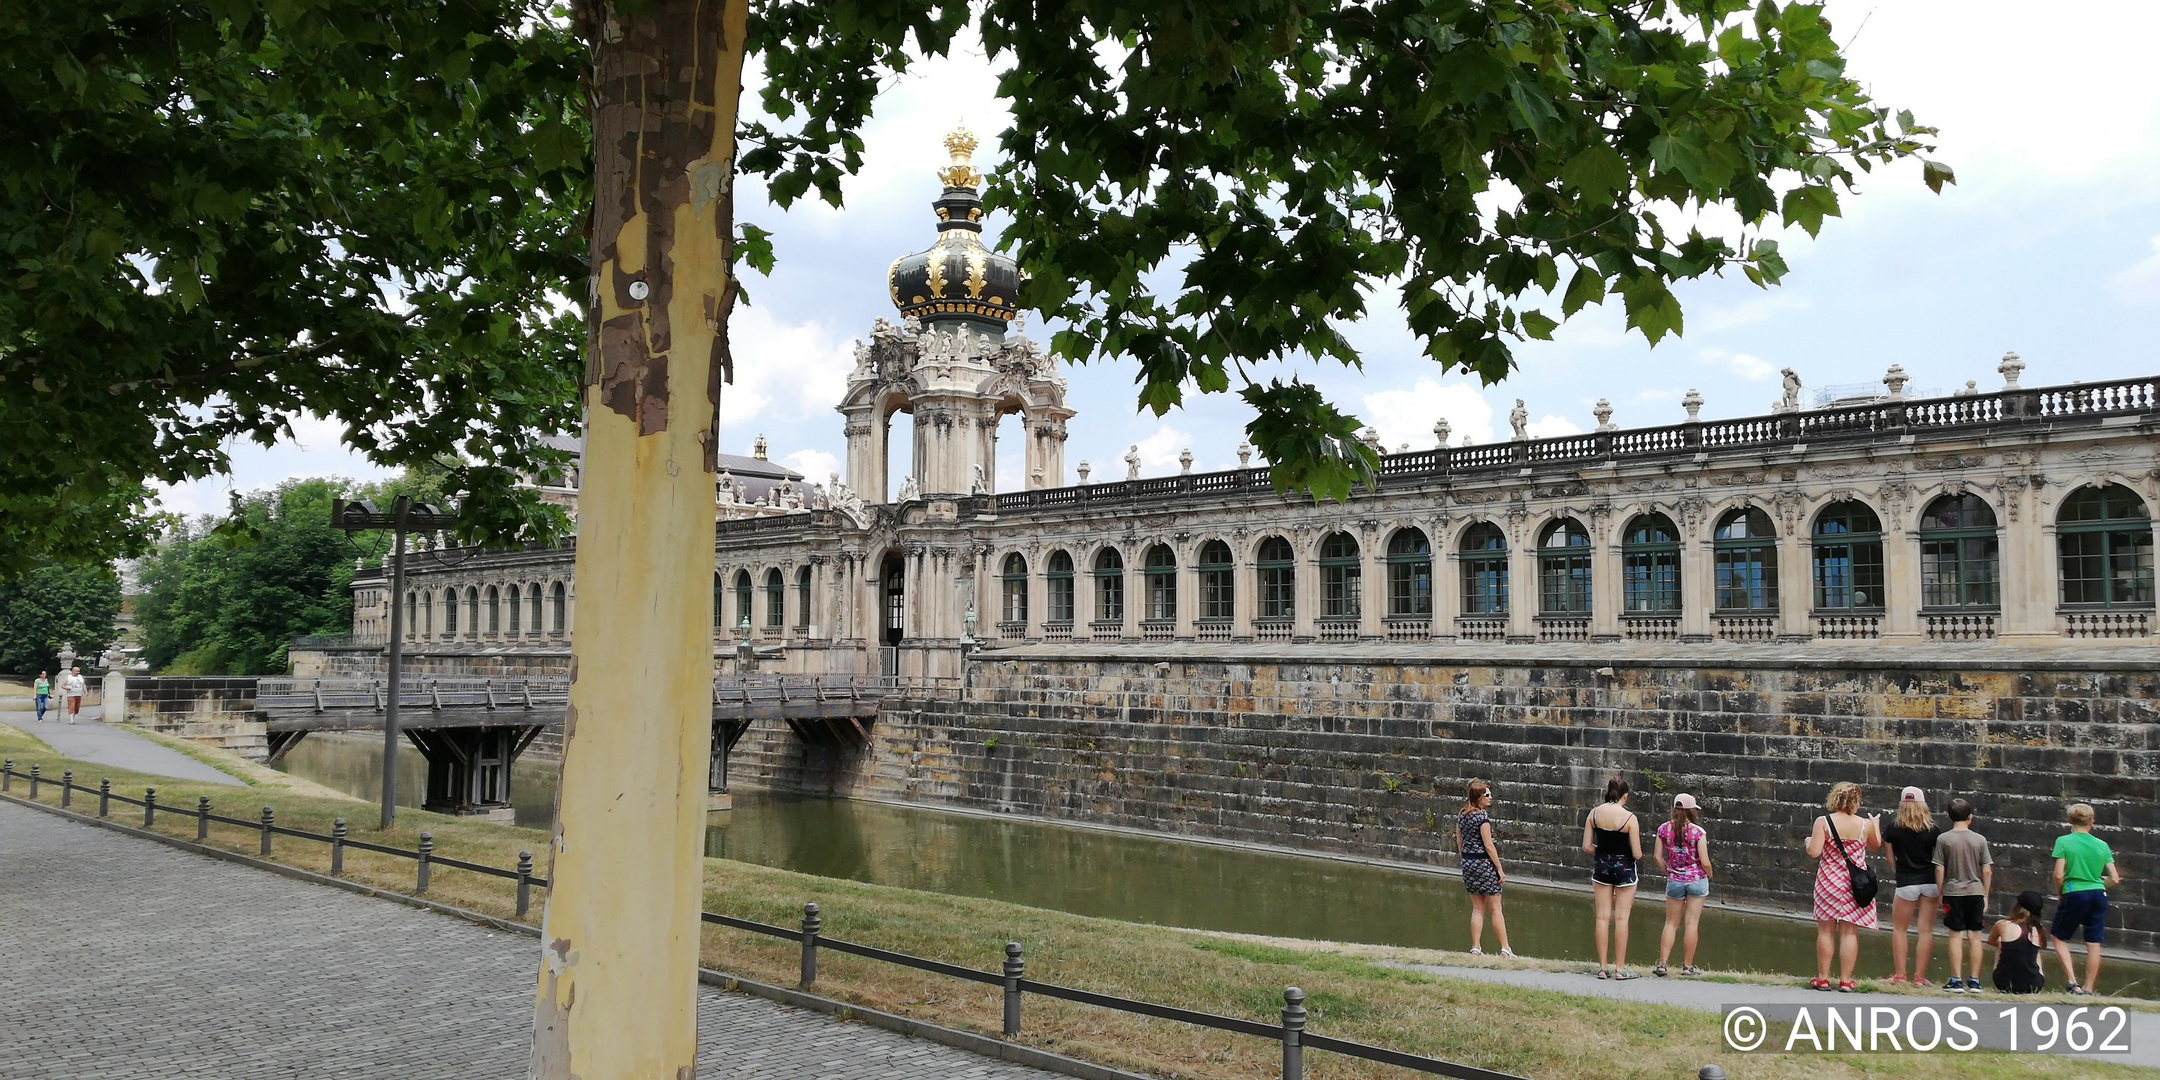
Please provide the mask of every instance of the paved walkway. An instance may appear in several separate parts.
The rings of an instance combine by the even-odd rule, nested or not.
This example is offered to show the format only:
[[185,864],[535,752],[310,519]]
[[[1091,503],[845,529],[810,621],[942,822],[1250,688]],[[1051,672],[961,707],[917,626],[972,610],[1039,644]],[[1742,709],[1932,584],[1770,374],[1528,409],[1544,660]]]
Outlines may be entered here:
[[[1827,994],[1802,987],[1715,981],[1674,977],[1659,979],[1650,975],[1648,967],[1635,969],[1644,977],[1626,982],[1599,981],[1591,974],[1548,971],[1412,964],[1386,965],[1433,974],[1594,997],[1669,1005],[1721,1014],[1727,1004],[1776,1005],[1848,1005],[1858,1002],[1916,1003],[1938,999],[1911,995],[1873,994]],[[2096,1059],[2147,1067],[2160,1067],[2160,1013],[2134,1010],[2130,1014],[2130,1054],[2095,1055]],[[2057,993],[2040,999],[2012,997],[1990,989],[1978,998],[1944,993],[1937,996],[1944,1005],[2058,1004],[2068,1008],[2084,1003]]]
[[[0,803],[0,953],[10,974],[0,1001],[0,1080],[190,1077],[259,1080],[328,1076],[393,1080],[521,1080],[525,1074],[538,943],[529,938],[192,854],[17,806]],[[701,988],[699,1077],[703,1080],[1057,1080],[1050,1074],[751,997]]]
[[[44,723],[38,723],[34,710],[0,711],[0,721],[25,731],[68,757],[104,764],[121,769],[202,783],[239,785],[241,781],[176,750],[153,741],[123,727],[103,724],[100,706],[84,706],[75,725],[66,724],[63,711],[49,709]],[[83,782],[95,785],[95,777]]]

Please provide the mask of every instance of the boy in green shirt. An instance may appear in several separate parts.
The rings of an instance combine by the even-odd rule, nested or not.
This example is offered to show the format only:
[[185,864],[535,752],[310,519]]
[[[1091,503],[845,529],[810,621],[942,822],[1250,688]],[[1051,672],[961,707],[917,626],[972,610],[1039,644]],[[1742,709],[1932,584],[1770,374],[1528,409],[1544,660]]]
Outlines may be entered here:
[[2086,950],[2085,980],[2068,982],[2070,994],[2092,994],[2101,968],[2107,904],[2106,886],[2120,884],[2120,876],[2108,844],[2090,834],[2095,812],[2089,804],[2079,803],[2068,806],[2067,819],[2073,831],[2059,838],[2053,849],[2054,881],[2061,900],[2051,926],[2055,950],[2067,978],[2074,970],[2068,940],[2082,929]]
[[41,670],[34,683],[35,706],[37,722],[41,723],[49,704],[51,687],[46,672]]

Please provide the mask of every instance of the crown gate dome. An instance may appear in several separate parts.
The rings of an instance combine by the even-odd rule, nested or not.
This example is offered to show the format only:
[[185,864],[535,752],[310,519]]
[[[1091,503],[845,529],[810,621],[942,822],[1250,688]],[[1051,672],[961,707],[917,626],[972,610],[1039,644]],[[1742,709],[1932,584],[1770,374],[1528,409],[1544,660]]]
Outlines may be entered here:
[[938,219],[938,241],[928,250],[896,259],[887,272],[892,301],[901,314],[929,324],[950,320],[978,323],[1001,336],[1016,313],[1020,273],[1013,259],[989,250],[981,240],[982,205],[978,190],[982,177],[970,162],[978,140],[966,130],[955,130],[943,139],[953,163],[938,172],[945,185],[943,193],[932,205]]

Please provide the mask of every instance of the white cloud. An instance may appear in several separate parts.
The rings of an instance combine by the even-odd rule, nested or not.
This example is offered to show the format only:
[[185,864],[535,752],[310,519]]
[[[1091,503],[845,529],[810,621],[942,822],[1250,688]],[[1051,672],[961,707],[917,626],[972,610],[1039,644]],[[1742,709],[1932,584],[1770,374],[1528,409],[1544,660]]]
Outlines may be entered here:
[[[1164,422],[1152,433],[1139,441],[1137,445],[1141,463],[1142,476],[1157,476],[1177,473],[1180,467],[1177,455],[1193,446],[1194,441],[1188,433]],[[1120,455],[1119,467],[1117,478],[1122,478],[1122,455]],[[1199,470],[1197,462],[1194,469]]]
[[1493,409],[1479,390],[1466,383],[1442,383],[1429,379],[1421,379],[1408,389],[1386,390],[1363,396],[1363,416],[1390,448],[1408,443],[1415,450],[1434,446],[1433,425],[1444,416],[1451,426],[1450,442],[1459,444],[1465,435],[1478,444],[1493,441]]
[[817,416],[838,427],[837,413],[831,412],[845,392],[846,380],[854,365],[851,343],[843,341],[826,325],[814,321],[790,324],[779,321],[762,308],[750,307],[736,310],[729,325],[736,380],[722,391],[721,426],[729,442],[747,446],[761,430]]
[[1766,381],[1777,377],[1780,371],[1775,365],[1757,356],[1716,347],[1705,347],[1697,351],[1695,358],[1698,363],[1708,366],[1721,367],[1742,378],[1754,381]]
[[1805,294],[1794,292],[1770,292],[1732,305],[1708,308],[1697,314],[1691,314],[1687,320],[1689,332],[1714,333],[1761,323],[1782,312],[1804,310],[1812,306],[1812,302]]
[[2149,242],[2152,252],[2148,257],[2111,276],[2108,282],[2110,292],[2125,303],[2136,305],[2160,305],[2160,236],[2154,236]]
[[827,484],[832,475],[841,472],[841,461],[836,455],[822,450],[797,450],[780,458],[781,464],[803,475],[808,483]]
[[1532,438],[1548,438],[1582,433],[1583,429],[1568,418],[1557,415],[1549,414],[1526,424],[1526,432]]

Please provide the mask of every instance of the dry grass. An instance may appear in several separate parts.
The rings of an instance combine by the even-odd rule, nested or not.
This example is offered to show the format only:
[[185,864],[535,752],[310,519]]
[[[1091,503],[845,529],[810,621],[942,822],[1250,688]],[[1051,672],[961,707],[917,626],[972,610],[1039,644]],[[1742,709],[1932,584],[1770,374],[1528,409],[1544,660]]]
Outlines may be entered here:
[[[1714,1059],[1745,1080],[1983,1080],[2151,1077],[2146,1069],[2042,1056],[1970,1055],[1734,1055],[1720,1050],[1717,1018],[1706,1013],[1441,978],[1380,965],[1379,957],[1082,917],[1004,903],[821,878],[746,864],[707,859],[707,909],[770,923],[796,925],[805,900],[821,904],[826,935],[988,970],[996,968],[1008,939],[1025,943],[1030,978],[1273,1023],[1285,985],[1304,988],[1315,1032],[1463,1062],[1543,1080],[1678,1080]],[[0,726],[0,755],[88,778],[111,775],[117,790],[139,797],[144,785],[157,785],[161,804],[192,806],[197,795],[211,795],[221,813],[250,818],[269,802],[283,826],[327,833],[332,817],[348,817],[356,839],[410,848],[423,828],[433,833],[440,855],[509,868],[522,848],[544,853],[546,838],[539,830],[475,823],[404,810],[399,829],[379,834],[367,805],[288,792],[207,787],[67,762],[19,732]],[[1162,1076],[1258,1079],[1278,1076],[1279,1049],[1267,1041],[1033,997],[1026,1002],[1023,1042],[1085,1059]],[[994,1035],[999,1015],[996,989],[826,951],[816,990],[841,1000]],[[705,966],[784,986],[796,981],[797,944],[709,926],[702,945]],[[437,867],[431,898],[502,917],[513,914],[513,888],[507,881]],[[356,851],[348,854],[345,876],[380,887],[411,891],[413,862]],[[1405,1077],[1403,1070],[1313,1052],[1308,1072],[1319,1079]],[[326,872],[326,847],[280,836],[274,856],[281,862]],[[260,839],[256,831],[215,825],[210,842],[252,855]],[[160,813],[159,831],[192,838],[192,818]],[[140,823],[139,808],[115,806],[115,815]],[[58,802],[50,788],[39,801]]]

